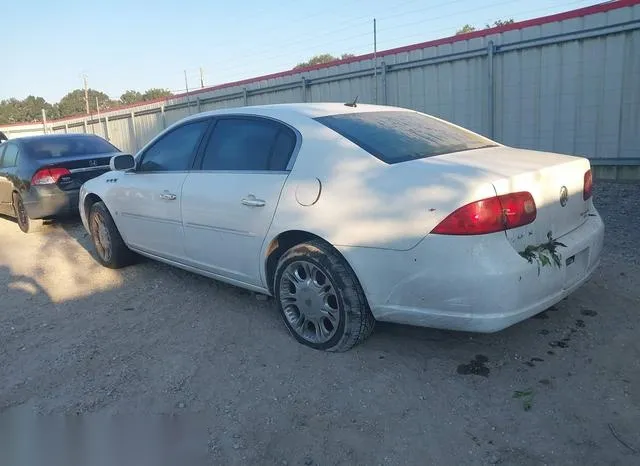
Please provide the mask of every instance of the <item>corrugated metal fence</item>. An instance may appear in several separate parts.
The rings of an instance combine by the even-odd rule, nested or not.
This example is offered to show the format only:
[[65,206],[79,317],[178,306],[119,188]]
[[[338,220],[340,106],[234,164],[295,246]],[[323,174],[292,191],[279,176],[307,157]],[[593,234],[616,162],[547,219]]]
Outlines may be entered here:
[[[217,108],[290,102],[351,101],[358,95],[360,102],[387,104],[415,109],[441,117],[513,146],[588,156],[595,165],[622,166],[640,165],[640,0],[623,0],[489,30],[378,53],[376,68],[371,54],[341,63],[295,72],[289,72],[206,89],[160,102],[107,112],[98,118],[78,118],[50,123],[48,131],[57,132],[92,132],[105,137],[124,150],[134,153],[162,129],[188,115]],[[637,169],[627,166],[630,176],[637,178]],[[17,137],[18,133],[7,127],[4,131]]]

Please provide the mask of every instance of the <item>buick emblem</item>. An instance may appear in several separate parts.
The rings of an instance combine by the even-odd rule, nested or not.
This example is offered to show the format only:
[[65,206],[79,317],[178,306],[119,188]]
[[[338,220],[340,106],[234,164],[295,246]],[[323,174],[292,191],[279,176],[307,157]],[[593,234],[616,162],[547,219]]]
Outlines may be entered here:
[[98,163],[97,164],[97,160],[90,160],[89,162],[89,166],[94,167],[96,167]]
[[562,207],[566,206],[568,199],[568,191],[566,187],[567,186],[562,186],[560,190],[560,203]]

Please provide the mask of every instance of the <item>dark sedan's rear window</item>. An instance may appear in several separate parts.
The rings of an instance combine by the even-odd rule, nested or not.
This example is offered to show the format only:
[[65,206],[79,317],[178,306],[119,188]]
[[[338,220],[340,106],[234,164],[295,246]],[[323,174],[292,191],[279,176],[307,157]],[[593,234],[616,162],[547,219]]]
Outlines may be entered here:
[[119,150],[101,137],[87,135],[89,136],[77,136],[67,137],[61,136],[41,137],[23,142],[23,145],[30,154],[37,159],[41,159],[61,157],[69,157],[117,152]]
[[316,118],[316,120],[343,136],[386,163],[391,164],[455,152],[495,146],[493,142],[480,136],[447,123],[425,115],[408,111],[382,111],[378,112],[349,113]]

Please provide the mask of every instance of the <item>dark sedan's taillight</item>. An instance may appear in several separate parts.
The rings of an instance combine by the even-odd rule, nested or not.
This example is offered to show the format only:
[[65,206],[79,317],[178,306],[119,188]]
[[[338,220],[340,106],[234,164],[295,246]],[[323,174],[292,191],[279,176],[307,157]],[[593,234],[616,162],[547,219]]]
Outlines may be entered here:
[[62,177],[71,175],[70,171],[65,168],[44,168],[37,171],[33,176],[31,180],[31,185],[48,185],[57,183]]

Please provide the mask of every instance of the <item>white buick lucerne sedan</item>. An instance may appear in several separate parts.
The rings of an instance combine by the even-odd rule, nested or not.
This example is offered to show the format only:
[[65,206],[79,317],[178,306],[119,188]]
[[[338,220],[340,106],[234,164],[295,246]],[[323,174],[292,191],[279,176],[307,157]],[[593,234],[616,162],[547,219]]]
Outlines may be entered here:
[[135,156],[117,155],[111,159],[111,171],[83,184],[79,201],[82,221],[91,235],[99,262],[114,269],[131,263],[137,253],[201,274],[274,297],[288,330],[299,342],[317,349],[343,352],[369,336],[376,320],[439,328],[481,332],[495,332],[543,311],[583,285],[598,264],[605,227],[592,202],[592,174],[586,158],[510,148],[442,120],[415,111],[383,106],[326,103],[278,105],[226,109],[190,116],[160,133]]

